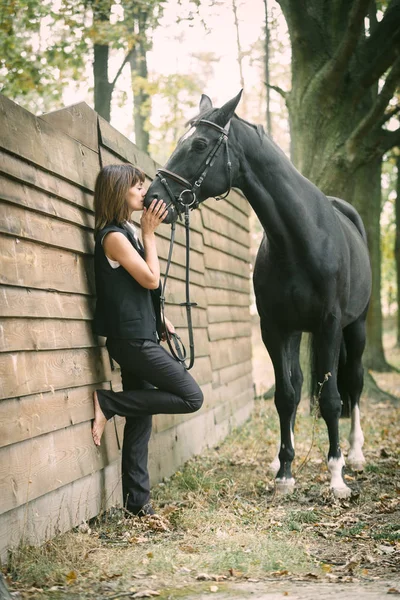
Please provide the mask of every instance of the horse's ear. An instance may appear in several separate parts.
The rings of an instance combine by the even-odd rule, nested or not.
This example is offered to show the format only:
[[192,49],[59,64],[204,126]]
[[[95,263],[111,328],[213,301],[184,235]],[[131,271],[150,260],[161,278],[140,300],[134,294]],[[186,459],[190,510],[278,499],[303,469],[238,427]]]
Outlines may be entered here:
[[212,102],[208,95],[202,94],[199,106],[200,114],[212,108],[213,108]]
[[242,95],[243,89],[242,89],[237,96],[229,101],[219,109],[215,119],[216,123],[220,125],[221,127],[225,127],[232,117],[240,100]]

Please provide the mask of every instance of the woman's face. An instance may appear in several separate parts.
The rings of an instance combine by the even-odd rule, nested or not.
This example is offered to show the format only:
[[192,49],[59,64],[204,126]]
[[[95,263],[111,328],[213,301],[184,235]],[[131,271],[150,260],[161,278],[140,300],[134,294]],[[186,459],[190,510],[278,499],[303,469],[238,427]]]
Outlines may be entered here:
[[146,190],[143,182],[139,181],[129,189],[127,193],[126,200],[129,207],[131,211],[139,211],[143,210],[143,200],[146,193]]

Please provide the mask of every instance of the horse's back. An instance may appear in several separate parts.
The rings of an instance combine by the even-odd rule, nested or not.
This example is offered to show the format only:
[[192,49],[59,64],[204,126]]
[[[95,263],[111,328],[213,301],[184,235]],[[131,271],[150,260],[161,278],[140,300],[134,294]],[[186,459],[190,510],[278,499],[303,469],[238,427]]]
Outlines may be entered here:
[[334,197],[328,196],[328,198],[332,204],[334,208],[349,219],[356,227],[360,233],[366,244],[367,244],[367,237],[364,225],[362,220],[359,214],[353,205],[342,199]]

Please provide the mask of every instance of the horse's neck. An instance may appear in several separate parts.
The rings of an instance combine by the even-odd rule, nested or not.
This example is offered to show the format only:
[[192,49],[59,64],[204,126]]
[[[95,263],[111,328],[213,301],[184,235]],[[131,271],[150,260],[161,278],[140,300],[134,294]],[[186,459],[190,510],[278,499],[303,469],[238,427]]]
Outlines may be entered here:
[[279,148],[266,137],[261,139],[254,130],[254,143],[242,145],[240,187],[256,213],[269,239],[281,252],[288,251],[313,253],[319,250],[318,246],[321,242],[321,230],[326,225],[327,231],[332,225],[332,210],[325,195],[299,173]]

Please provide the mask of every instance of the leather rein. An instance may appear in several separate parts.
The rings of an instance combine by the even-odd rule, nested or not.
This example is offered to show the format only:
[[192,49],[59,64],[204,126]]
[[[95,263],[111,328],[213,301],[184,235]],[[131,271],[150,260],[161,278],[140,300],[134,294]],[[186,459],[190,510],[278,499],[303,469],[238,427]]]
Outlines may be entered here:
[[[221,196],[216,197],[217,201],[226,198],[231,190],[232,182],[232,164],[230,160],[228,141],[230,122],[224,128],[208,120],[200,119],[192,124],[192,126],[205,125],[218,131],[220,135],[212,149],[209,153],[199,176],[195,178],[195,182],[191,184],[188,180],[175,173],[164,168],[158,169],[156,174],[168,194],[170,202],[167,208],[173,205],[178,216],[182,221],[182,211],[184,215],[184,220],[186,239],[185,294],[186,300],[178,305],[186,307],[190,353],[188,366],[186,365],[187,353],[181,339],[176,333],[172,334],[167,330],[165,318],[165,293],[175,238],[175,221],[171,226],[171,237],[166,269],[160,298],[161,312],[166,338],[172,356],[188,370],[192,368],[195,358],[192,318],[191,309],[198,304],[190,301],[190,211],[198,207],[200,203],[197,198],[196,194],[199,190],[208,172],[212,167],[221,148],[226,147],[228,176],[229,184],[227,191]],[[178,194],[173,193],[168,183],[168,178],[180,184],[184,189]]]

